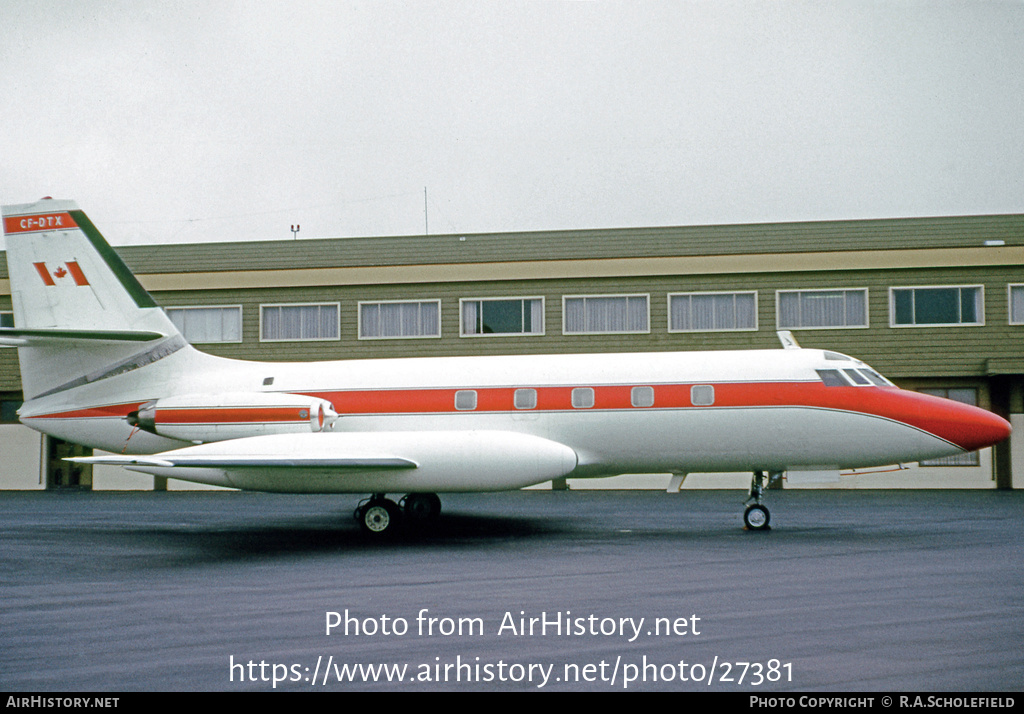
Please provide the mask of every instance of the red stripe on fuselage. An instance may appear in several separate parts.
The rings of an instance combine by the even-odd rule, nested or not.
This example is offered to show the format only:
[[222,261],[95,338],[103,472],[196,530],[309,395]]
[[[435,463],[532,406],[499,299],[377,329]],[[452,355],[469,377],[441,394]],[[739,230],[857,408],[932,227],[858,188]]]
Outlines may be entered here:
[[[650,410],[791,407],[807,407],[858,413],[883,418],[921,430],[970,451],[999,442],[1009,434],[1009,423],[989,411],[950,400],[889,387],[828,387],[818,382],[757,382],[618,385],[594,386],[588,385],[537,387],[537,407],[520,411],[513,406],[516,387],[501,387],[376,390],[313,391],[304,394],[330,401],[341,416],[367,416],[620,410]],[[141,402],[80,409],[31,417],[42,419],[123,418],[140,407]],[[216,409],[202,410],[160,410],[160,422],[171,423],[164,415],[179,412],[172,423],[225,423],[229,415],[221,414],[212,420],[208,418]],[[594,391],[594,406],[588,409],[573,409],[572,390],[580,386],[590,386]],[[691,401],[691,388],[696,385],[714,386],[714,404],[707,406],[694,406]],[[654,391],[653,407],[632,407],[631,394],[634,386],[652,387]],[[472,410],[455,410],[455,393],[464,389],[477,392],[477,407]],[[272,420],[267,413],[275,409],[250,410],[253,422]],[[237,423],[240,410],[222,410],[232,412],[230,419]]]
[[148,402],[128,403],[83,408],[49,414],[30,415],[24,418],[31,419],[82,419],[105,418],[125,418],[129,413],[139,410],[141,406]]

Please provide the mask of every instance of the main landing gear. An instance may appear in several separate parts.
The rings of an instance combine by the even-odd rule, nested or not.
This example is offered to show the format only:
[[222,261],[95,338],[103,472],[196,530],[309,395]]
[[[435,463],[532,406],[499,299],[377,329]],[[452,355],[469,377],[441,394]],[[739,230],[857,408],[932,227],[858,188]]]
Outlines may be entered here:
[[763,470],[754,471],[749,492],[749,498],[745,501],[747,505],[743,517],[746,530],[770,530],[770,513],[767,507],[762,503],[764,489],[777,482],[782,475],[782,471],[772,471],[766,476]]
[[412,524],[421,525],[436,521],[441,511],[441,502],[436,493],[409,493],[397,504],[382,494],[375,494],[361,502],[355,510],[354,516],[364,532],[377,537],[393,534],[403,519]]

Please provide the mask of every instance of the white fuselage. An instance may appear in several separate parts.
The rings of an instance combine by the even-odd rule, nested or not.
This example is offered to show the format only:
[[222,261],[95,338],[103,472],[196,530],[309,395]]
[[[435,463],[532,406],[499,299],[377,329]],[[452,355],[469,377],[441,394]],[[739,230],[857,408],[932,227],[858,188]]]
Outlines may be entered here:
[[[428,449],[424,461],[448,463],[448,470],[385,473],[349,469],[343,478],[319,478],[289,470],[264,469],[263,473],[174,469],[173,477],[269,490],[306,491],[492,490],[519,487],[561,475],[588,477],[650,472],[715,472],[862,467],[933,458],[962,450],[944,435],[931,433],[892,402],[913,396],[913,409],[919,409],[920,397],[889,386],[825,386],[816,370],[867,367],[856,360],[814,350],[428,358],[297,363],[252,363],[213,358],[186,348],[164,359],[161,370],[140,369],[29,403],[21,416],[25,422],[45,432],[116,453],[154,453],[205,442],[199,453],[238,454],[240,449],[275,450],[300,456],[352,447],[345,434],[364,442],[381,432],[402,443],[405,452]],[[145,402],[181,395],[227,392],[307,395],[330,402],[339,415],[331,429],[270,439],[218,440],[215,430],[224,426],[197,416],[191,440],[171,439],[133,428],[123,416]],[[503,463],[497,434],[520,433],[568,447],[576,458],[567,470],[564,454],[552,454],[552,466],[518,472],[512,462],[542,449],[540,444],[509,447]],[[491,450],[461,459],[443,439],[395,437],[396,433],[434,434],[484,432],[495,435]],[[171,381],[152,381],[153,374],[175,375]],[[938,399],[931,408],[953,407],[954,403]]]

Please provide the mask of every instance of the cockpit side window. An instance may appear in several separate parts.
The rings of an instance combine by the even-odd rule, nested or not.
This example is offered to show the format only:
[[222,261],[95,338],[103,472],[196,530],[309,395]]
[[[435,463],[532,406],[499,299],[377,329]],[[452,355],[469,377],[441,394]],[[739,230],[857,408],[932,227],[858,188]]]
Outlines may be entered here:
[[870,385],[869,380],[863,375],[855,369],[844,369],[842,371],[858,386]]
[[816,370],[819,376],[827,387],[843,386],[849,386],[849,384],[842,376],[838,370]]
[[892,383],[873,370],[864,368],[866,369],[860,369],[859,372],[869,379],[874,384],[877,386],[893,386]]

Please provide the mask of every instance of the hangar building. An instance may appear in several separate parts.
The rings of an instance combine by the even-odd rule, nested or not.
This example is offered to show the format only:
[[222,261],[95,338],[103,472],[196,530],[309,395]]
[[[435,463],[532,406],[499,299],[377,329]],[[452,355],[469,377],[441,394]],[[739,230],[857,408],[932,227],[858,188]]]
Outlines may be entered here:
[[[1011,419],[1016,434],[995,448],[938,461],[846,475],[836,487],[899,488],[1024,488],[1024,215],[983,216],[506,233],[237,242],[122,247],[117,251],[194,345],[217,355],[256,360],[299,360],[423,356],[780,348],[776,330],[790,330],[802,346],[845,352],[863,360],[901,386],[973,403]],[[82,449],[39,434],[18,423],[16,413],[22,397],[16,349],[4,349],[0,359],[0,488],[167,488],[166,482],[108,466],[70,470],[62,456],[83,453]],[[668,475],[631,475],[591,484],[606,487],[664,487]],[[749,473],[732,476],[690,476],[686,488],[748,486]],[[0,324],[12,323],[10,288],[4,260],[0,262]],[[170,488],[190,487],[172,480]]]

